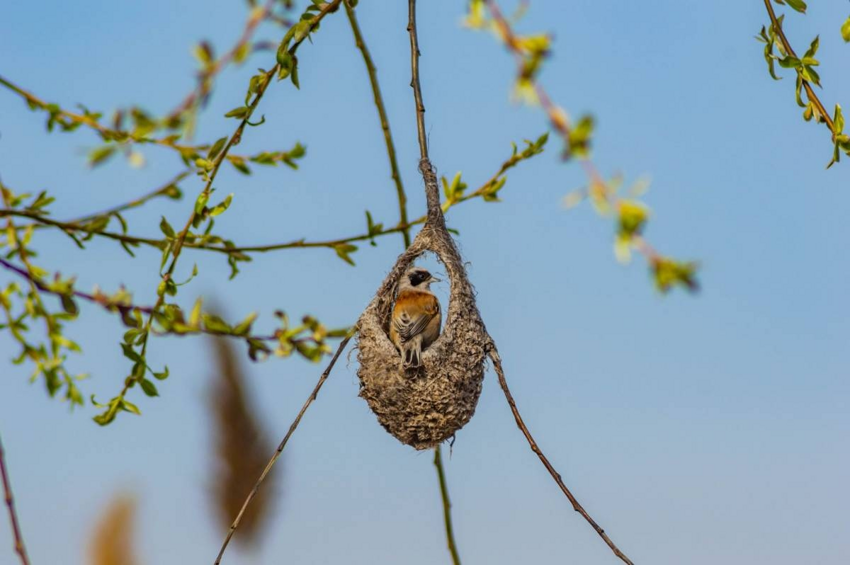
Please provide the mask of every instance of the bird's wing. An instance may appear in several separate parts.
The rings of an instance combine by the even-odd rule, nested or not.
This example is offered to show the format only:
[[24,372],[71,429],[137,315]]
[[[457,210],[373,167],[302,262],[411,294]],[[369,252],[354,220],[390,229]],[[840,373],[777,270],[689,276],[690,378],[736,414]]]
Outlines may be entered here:
[[394,316],[393,324],[402,341],[407,341],[424,331],[427,326],[440,311],[439,301],[430,293],[419,292],[415,293],[405,293],[398,298],[396,306],[399,315]]

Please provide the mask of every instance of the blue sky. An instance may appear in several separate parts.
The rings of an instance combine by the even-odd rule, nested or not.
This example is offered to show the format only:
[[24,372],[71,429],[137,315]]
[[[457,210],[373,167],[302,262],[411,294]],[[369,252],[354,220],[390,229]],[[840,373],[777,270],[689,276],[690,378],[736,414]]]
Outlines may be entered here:
[[[542,76],[551,96],[574,115],[591,111],[599,121],[593,156],[602,173],[652,177],[650,238],[662,252],[701,261],[701,294],[659,296],[640,261],[624,268],[612,257],[612,226],[586,206],[566,211],[559,201],[585,182],[579,167],[559,162],[555,148],[510,172],[501,203],[469,202],[450,211],[487,326],[499,345],[515,397],[538,441],[587,509],[636,563],[838,564],[850,560],[847,436],[850,431],[850,302],[847,298],[848,162],[825,171],[831,148],[826,129],[803,122],[793,97],[793,78],[771,81],[754,35],[768,21],[761,2],[638,2],[535,0],[521,29],[553,31],[556,51]],[[130,490],[140,499],[138,543],[144,563],[211,563],[221,540],[210,506],[211,428],[204,401],[213,370],[207,341],[196,339],[155,339],[148,353],[154,365],[169,364],[172,377],[160,386],[161,399],[138,399],[144,417],[123,417],[105,430],[90,422],[91,407],[73,412],[27,380],[28,371],[6,364],[0,379],[0,426],[32,562],[85,564],[85,546],[96,518],[116,491]],[[430,453],[417,453],[386,434],[360,398],[354,362],[340,364],[282,457],[279,514],[254,555],[231,548],[228,563],[446,563],[440,503]],[[240,152],[290,148],[298,140],[309,148],[300,170],[257,169],[250,179],[225,169],[215,185],[235,201],[216,226],[242,244],[344,236],[364,229],[363,210],[389,225],[398,213],[368,82],[343,14],[336,14],[299,53],[301,91],[283,83],[273,86],[259,108],[267,123],[246,133]],[[204,37],[223,49],[237,38],[244,20],[244,3],[200,1],[121,3],[81,0],[75,3],[9,4],[0,23],[0,73],[52,101],[104,110],[141,101],[153,112],[167,111],[193,87],[191,46]],[[517,430],[493,375],[488,375],[477,413],[457,439],[447,470],[460,552],[465,563],[617,563],[616,559],[562,497]],[[462,2],[422,2],[419,18],[423,84],[432,157],[441,174],[460,172],[473,187],[490,177],[510,151],[510,142],[536,137],[547,129],[541,113],[508,102],[514,62],[490,36],[461,28]],[[202,275],[180,293],[186,305],[199,295],[214,297],[231,318],[261,311],[257,328],[272,328],[272,310],[314,314],[333,327],[353,323],[401,249],[401,238],[387,237],[358,251],[354,269],[327,251],[286,251],[257,258],[232,282],[222,258],[188,253],[177,271],[187,275],[196,261]],[[30,113],[18,98],[5,90],[0,93],[0,175],[16,190],[51,190],[55,217],[71,217],[133,198],[180,171],[177,159],[167,151],[146,150],[148,166],[138,171],[117,160],[91,172],[83,156],[98,140],[88,132],[45,134],[42,115]],[[362,2],[357,11],[380,76],[413,216],[424,211],[410,87],[405,2]],[[129,286],[140,303],[152,303],[158,280],[158,255],[144,250],[131,260],[113,243],[95,241],[81,253],[65,237],[37,234],[40,265],[78,276],[81,288]],[[83,390],[107,399],[118,390],[128,366],[119,349],[121,322],[91,307],[68,330],[85,350],[69,366],[93,374]],[[250,365],[252,392],[271,435],[282,436],[322,368],[294,359]],[[830,109],[850,88],[844,65],[850,53],[838,34],[846,4],[812,5],[807,16],[787,15],[788,34],[800,51],[820,32],[824,100]],[[261,54],[243,68],[227,70],[201,122],[198,139],[217,139],[235,126],[221,115],[240,103],[253,68],[273,64]],[[155,235],[162,213],[176,225],[188,215],[191,199],[176,205],[157,201],[129,216],[135,231]],[[0,563],[14,563],[5,515],[0,522]],[[10,339],[0,335],[2,358],[15,353]],[[202,187],[193,179],[182,186],[191,195]]]

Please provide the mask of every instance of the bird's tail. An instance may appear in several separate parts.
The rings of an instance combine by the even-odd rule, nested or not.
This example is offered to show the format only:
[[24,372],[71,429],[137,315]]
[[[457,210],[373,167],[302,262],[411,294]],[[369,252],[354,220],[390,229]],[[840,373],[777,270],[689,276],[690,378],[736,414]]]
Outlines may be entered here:
[[418,335],[412,339],[404,343],[402,353],[404,368],[418,367],[421,366],[422,337]]

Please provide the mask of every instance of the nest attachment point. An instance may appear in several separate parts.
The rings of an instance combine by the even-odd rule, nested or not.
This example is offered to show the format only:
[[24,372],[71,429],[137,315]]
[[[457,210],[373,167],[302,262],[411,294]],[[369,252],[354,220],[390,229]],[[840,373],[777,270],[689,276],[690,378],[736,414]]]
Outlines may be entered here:
[[[401,442],[420,450],[434,447],[450,438],[472,418],[481,392],[488,344],[488,336],[476,305],[474,290],[468,279],[460,254],[446,227],[440,206],[436,175],[428,162],[424,160],[420,168],[425,180],[429,211],[428,220],[409,248],[400,256],[358,321],[358,375],[361,385],[360,396],[365,399],[383,427]],[[450,301],[443,331],[437,340],[422,353],[422,366],[404,371],[400,354],[388,337],[388,330],[398,282],[409,266],[419,257],[428,252],[433,252],[444,266],[450,281]]]

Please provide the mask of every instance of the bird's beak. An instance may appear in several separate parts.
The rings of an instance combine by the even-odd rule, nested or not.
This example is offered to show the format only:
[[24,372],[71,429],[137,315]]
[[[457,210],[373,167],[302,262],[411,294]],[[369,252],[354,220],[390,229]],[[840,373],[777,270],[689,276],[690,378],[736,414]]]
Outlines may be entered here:
[[437,278],[432,275],[430,278],[429,282],[442,282],[442,279]]

